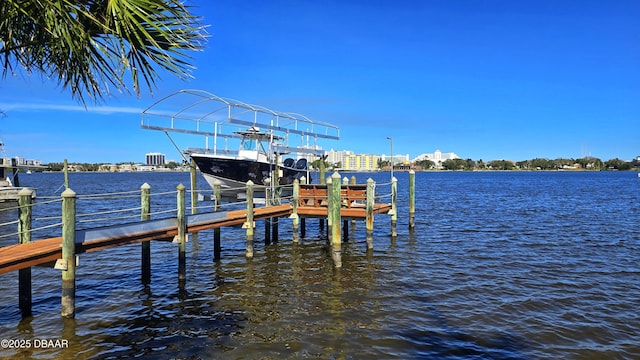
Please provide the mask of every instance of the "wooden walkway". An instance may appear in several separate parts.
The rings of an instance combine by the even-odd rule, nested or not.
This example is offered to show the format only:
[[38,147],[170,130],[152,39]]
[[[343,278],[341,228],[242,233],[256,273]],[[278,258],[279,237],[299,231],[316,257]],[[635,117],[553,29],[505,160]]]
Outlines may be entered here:
[[[143,221],[87,230],[76,230],[76,254],[92,252],[118,246],[155,240],[170,241],[178,234],[178,218],[167,218],[165,219]],[[12,245],[0,248],[0,274],[54,262],[62,257],[62,237],[36,240],[29,243]],[[247,220],[247,210],[234,210],[236,211],[200,213],[186,216],[186,233],[194,233],[200,231],[244,224]],[[296,213],[302,218],[327,218],[326,195],[326,186],[319,185],[306,187],[300,190],[300,201]],[[364,219],[366,216],[364,204],[366,185],[351,185],[343,189],[341,214],[343,219]],[[253,215],[254,220],[260,220],[290,216],[294,210],[290,203],[280,205],[254,208]],[[373,214],[387,213],[392,208],[392,204],[374,204]]]

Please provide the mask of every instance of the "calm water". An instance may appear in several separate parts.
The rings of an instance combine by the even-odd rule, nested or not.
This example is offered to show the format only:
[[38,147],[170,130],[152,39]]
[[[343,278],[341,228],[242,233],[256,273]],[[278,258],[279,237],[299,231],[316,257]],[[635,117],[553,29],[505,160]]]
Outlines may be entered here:
[[[632,172],[499,172],[477,173],[417,173],[417,228],[411,233],[407,228],[407,173],[399,173],[399,203],[398,238],[390,239],[390,216],[378,215],[375,220],[374,251],[366,252],[364,222],[349,230],[349,241],[343,245],[343,269],[334,270],[315,219],[307,222],[307,238],[297,245],[291,244],[290,219],[281,219],[280,243],[266,246],[257,240],[254,260],[245,259],[243,229],[222,229],[222,261],[213,262],[212,233],[202,232],[198,240],[188,242],[186,286],[178,286],[176,244],[152,242],[152,284],[146,287],[140,284],[140,244],[82,255],[77,273],[76,319],[64,320],[60,317],[60,271],[46,268],[33,268],[33,317],[22,320],[17,304],[17,272],[0,275],[0,339],[66,339],[69,348],[14,350],[0,349],[0,357],[35,358],[95,358],[278,359],[286,358],[367,359],[640,359],[640,178]],[[187,173],[151,174],[71,174],[71,186],[79,194],[134,190],[147,181],[155,192],[172,191],[179,182],[189,184]],[[39,195],[52,194],[62,185],[62,174],[34,174],[22,178],[20,184],[38,186]],[[389,174],[356,174],[359,184],[369,175],[380,184],[388,182]],[[106,199],[86,206],[92,209],[113,209]],[[174,201],[172,193],[167,200],[155,200],[154,207]],[[138,198],[129,198],[130,207],[140,206]],[[261,239],[264,228],[259,222],[256,239]],[[379,193],[388,193],[388,186],[378,185]],[[0,244],[14,243],[16,239],[0,239]]]

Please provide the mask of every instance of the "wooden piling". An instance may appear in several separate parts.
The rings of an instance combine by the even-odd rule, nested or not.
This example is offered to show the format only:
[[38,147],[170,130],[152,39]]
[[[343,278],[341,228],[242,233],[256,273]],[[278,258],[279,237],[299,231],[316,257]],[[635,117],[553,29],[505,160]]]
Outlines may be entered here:
[[66,318],[71,318],[75,317],[75,271],[76,265],[75,242],[76,193],[68,187],[62,194],[62,258],[60,262],[62,269],[62,285],[61,308],[61,315]]
[[[220,229],[219,227],[214,228],[214,260],[220,259],[221,255]],[[215,203],[214,210],[216,212],[220,210],[221,196],[221,183],[217,178],[214,182],[214,199]]]
[[295,179],[293,185],[292,211],[292,215],[290,217],[292,220],[292,228],[293,226],[292,232],[293,242],[298,244],[299,238],[298,230],[299,224],[299,218],[297,210],[299,203],[299,195],[300,183],[298,179]]
[[337,268],[342,268],[341,253],[341,236],[340,232],[341,208],[341,196],[340,175],[336,172],[332,175],[331,182],[332,182],[328,213],[329,217],[332,221],[331,240],[331,248],[332,258],[334,262],[334,266]]
[[178,246],[178,279],[180,283],[186,281],[186,222],[185,187],[183,184],[179,184],[176,189],[177,189],[177,228],[178,232],[177,236]]
[[[145,241],[141,243],[141,280],[143,284],[150,284],[151,276],[151,246],[150,241]],[[150,201],[150,186],[148,183],[144,183],[141,187],[141,221],[146,221],[150,220],[151,216]]]
[[368,249],[373,249],[373,224],[374,218],[373,213],[375,197],[375,183],[373,179],[369,178],[367,181],[366,196],[366,212],[365,216],[366,230],[366,240]]
[[[31,243],[32,213],[32,191],[26,188],[21,189],[19,192],[19,220],[18,224],[19,242],[21,244]],[[22,318],[32,315],[32,290],[31,267],[19,270],[19,307],[22,313]]]
[[246,258],[253,258],[254,252],[254,243],[253,245],[254,237],[254,216],[253,212],[254,202],[253,195],[254,197],[254,184],[250,179],[246,185],[246,202],[247,200],[246,209],[246,221],[243,226],[246,230]]
[[397,178],[393,177],[392,176],[391,187],[391,198],[392,202],[391,221],[391,236],[393,237],[397,237],[396,224],[397,226]]
[[412,230],[415,228],[415,171],[411,170],[409,173],[409,229]]
[[64,159],[63,165],[64,183],[65,189],[69,189],[69,180],[68,167],[68,163],[67,159]]

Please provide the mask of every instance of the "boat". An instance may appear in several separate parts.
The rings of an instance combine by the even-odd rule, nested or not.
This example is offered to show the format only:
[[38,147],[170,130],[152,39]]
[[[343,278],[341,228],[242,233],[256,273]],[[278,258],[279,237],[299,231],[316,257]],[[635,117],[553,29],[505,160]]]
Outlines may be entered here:
[[[273,148],[274,141],[282,140],[282,138],[261,130],[253,125],[245,131],[234,132],[240,136],[240,147],[236,156],[218,155],[210,153],[187,152],[212,188],[219,182],[221,187],[227,189],[235,188],[244,189],[249,180],[259,187],[269,183],[274,179],[278,185],[288,185],[293,184],[294,180],[303,178],[311,180],[308,162],[306,158],[302,157],[296,160],[291,157],[286,157],[282,162],[278,161],[275,167],[275,157],[271,156],[269,150]],[[272,151],[272,155],[280,155]]]
[[[339,140],[339,127],[330,124],[311,120],[300,114],[276,111],[260,106],[218,96],[202,90],[181,90],[158,101],[143,111],[141,127],[145,129],[163,131],[178,149],[186,162],[192,159],[212,189],[219,182],[223,197],[242,199],[249,179],[253,182],[255,195],[259,198],[268,186],[284,196],[292,190],[291,184],[297,179],[305,178],[311,184],[311,162],[325,156],[318,140]],[[205,147],[180,150],[169,133],[174,133],[205,136]],[[229,150],[230,143],[237,145],[237,150]]]
[[0,158],[0,202],[10,202],[19,200],[19,193],[24,189],[30,190],[32,199],[36,199],[36,189],[31,187],[25,187],[19,186],[19,170],[24,168],[25,165],[22,166],[18,164],[25,159],[17,158]]

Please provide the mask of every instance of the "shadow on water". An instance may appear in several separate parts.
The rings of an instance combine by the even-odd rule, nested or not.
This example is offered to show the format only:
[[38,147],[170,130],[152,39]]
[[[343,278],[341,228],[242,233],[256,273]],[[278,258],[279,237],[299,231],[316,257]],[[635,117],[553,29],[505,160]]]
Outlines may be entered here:
[[[491,359],[500,360],[517,359],[522,360],[531,358],[523,354],[526,347],[526,339],[512,334],[502,333],[495,337],[476,336],[462,329],[450,325],[447,321],[433,305],[426,305],[430,316],[439,325],[434,329],[421,329],[411,328],[396,332],[395,336],[408,344],[404,347],[408,355],[414,359]],[[424,303],[428,303],[428,299],[423,299]]]

